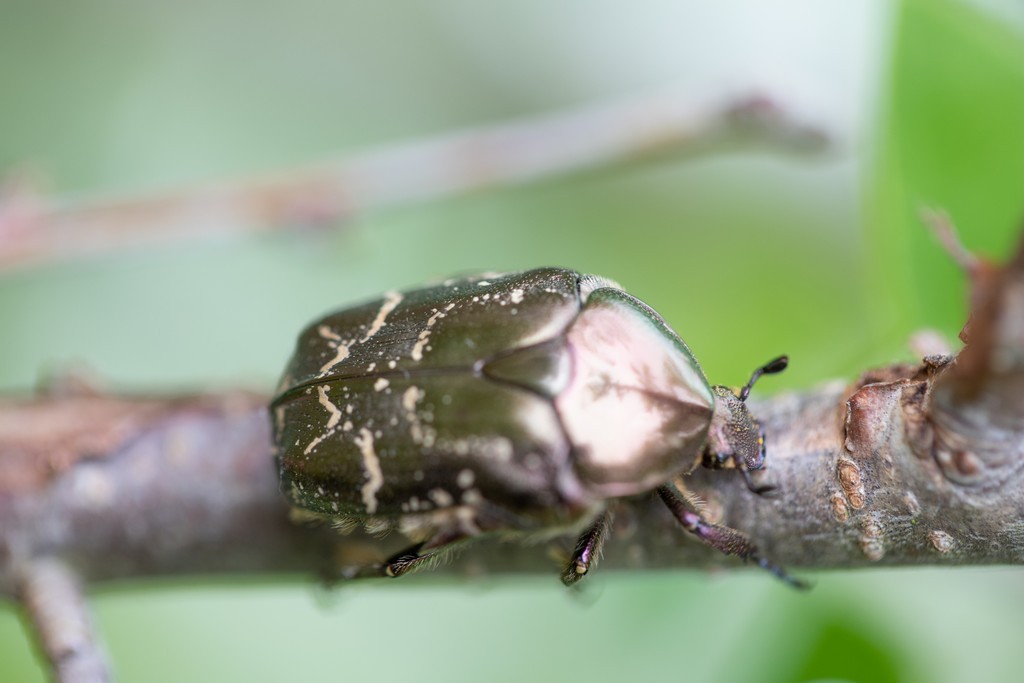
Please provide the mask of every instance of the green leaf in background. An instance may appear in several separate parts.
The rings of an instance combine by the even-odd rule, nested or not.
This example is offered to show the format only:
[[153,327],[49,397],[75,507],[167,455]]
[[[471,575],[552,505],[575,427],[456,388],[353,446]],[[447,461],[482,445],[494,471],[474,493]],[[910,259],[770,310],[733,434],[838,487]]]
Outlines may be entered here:
[[900,658],[892,646],[866,628],[856,628],[862,624],[852,625],[840,619],[819,625],[817,638],[801,669],[794,679],[800,681],[833,680],[868,681],[875,683],[897,683],[902,679]]
[[968,249],[997,258],[1006,255],[1024,219],[1024,37],[1013,27],[963,1],[904,0],[898,14],[886,105],[880,128],[881,143],[876,172],[867,185],[871,193],[866,230],[872,253],[870,295],[884,329],[881,334],[900,344],[912,330],[928,325],[955,335],[965,318],[963,286],[952,262],[921,223],[920,208],[931,207],[947,209]]

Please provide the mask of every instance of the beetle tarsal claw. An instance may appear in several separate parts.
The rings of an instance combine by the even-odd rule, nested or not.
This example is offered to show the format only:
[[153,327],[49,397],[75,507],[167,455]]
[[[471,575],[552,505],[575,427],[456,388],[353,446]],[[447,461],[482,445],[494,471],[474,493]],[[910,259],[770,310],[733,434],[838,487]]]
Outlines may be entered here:
[[599,514],[586,530],[581,534],[576,543],[571,559],[562,572],[561,579],[566,586],[571,585],[583,578],[598,561],[612,521],[612,514],[608,509]]
[[408,570],[418,558],[417,555],[412,557],[405,557],[389,561],[383,565],[383,574],[388,577],[392,578],[396,578],[407,572]]
[[750,560],[754,560],[761,568],[770,572],[789,585],[799,590],[809,590],[813,584],[795,577],[789,574],[779,566],[773,564],[763,557],[751,556]]
[[409,548],[407,548],[387,559],[380,568],[383,575],[388,577],[395,578],[404,574],[431,555],[431,552],[421,556],[420,553],[426,543],[421,542]]

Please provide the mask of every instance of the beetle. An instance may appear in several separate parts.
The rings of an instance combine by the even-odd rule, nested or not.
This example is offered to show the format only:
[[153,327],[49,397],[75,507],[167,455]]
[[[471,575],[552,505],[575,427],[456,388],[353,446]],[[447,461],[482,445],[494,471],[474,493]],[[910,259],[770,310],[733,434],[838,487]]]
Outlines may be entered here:
[[570,586],[594,567],[611,523],[609,502],[654,491],[685,529],[718,550],[753,561],[796,586],[800,583],[764,558],[741,532],[706,521],[680,478],[699,466],[738,469],[752,493],[764,495],[772,488],[755,485],[750,473],[764,467],[765,449],[763,431],[744,403],[759,376],[783,371],[789,361],[783,355],[758,368],[740,392],[710,384],[686,343],[655,311],[610,280],[560,267],[504,274],[485,274],[448,280],[437,286],[386,294],[379,300],[331,313],[304,329],[271,405],[274,444],[282,490],[296,508],[347,525],[362,524],[375,533],[398,528],[414,545],[367,570],[394,577],[421,567],[455,545],[483,534],[579,534],[575,548],[560,577]]

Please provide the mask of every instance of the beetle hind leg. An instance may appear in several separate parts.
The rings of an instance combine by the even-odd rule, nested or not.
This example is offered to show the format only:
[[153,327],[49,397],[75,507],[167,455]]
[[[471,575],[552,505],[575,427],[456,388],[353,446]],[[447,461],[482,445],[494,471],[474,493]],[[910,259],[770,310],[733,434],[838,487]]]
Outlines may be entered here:
[[385,576],[394,578],[400,576],[423,566],[424,563],[432,561],[438,551],[423,553],[424,543],[419,543],[395,554],[386,560],[380,567],[380,573]]
[[612,522],[612,514],[608,509],[601,513],[579,537],[570,561],[566,565],[561,574],[561,581],[567,586],[571,586],[584,577],[591,569],[595,567],[600,558],[603,546]]
[[728,527],[707,522],[700,514],[692,510],[678,494],[668,486],[662,486],[657,489],[658,495],[684,528],[710,546],[727,555],[735,555],[745,561],[753,562],[795,588],[804,589],[808,587],[806,583],[788,574],[781,568],[760,555],[755,545],[745,536],[739,532]]
[[439,529],[436,533],[427,540],[411,546],[397,553],[386,560],[379,568],[381,575],[394,578],[430,566],[443,560],[454,545],[473,536],[459,527]]

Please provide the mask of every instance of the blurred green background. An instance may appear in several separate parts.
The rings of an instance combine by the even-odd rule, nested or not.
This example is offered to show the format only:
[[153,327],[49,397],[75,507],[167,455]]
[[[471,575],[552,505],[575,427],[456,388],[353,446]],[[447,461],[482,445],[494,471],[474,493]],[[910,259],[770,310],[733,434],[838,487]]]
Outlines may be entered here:
[[[329,308],[454,272],[559,264],[612,276],[662,312],[692,345],[713,382],[740,383],[751,368],[777,353],[789,352],[793,365],[770,386],[799,388],[911,355],[905,343],[911,332],[928,325],[953,340],[964,318],[964,280],[916,219],[922,204],[949,208],[969,249],[1003,258],[1015,243],[1024,213],[1024,5],[1016,1],[797,2],[633,2],[428,0],[159,3],[98,0],[79,2],[0,0],[0,168],[32,168],[58,193],[131,193],[306,163],[383,144],[671,87],[709,98],[761,89],[834,133],[833,151],[816,159],[762,151],[650,162],[358,215],[337,232],[191,243],[0,275],[0,391],[28,392],[43,371],[84,362],[115,388],[165,391],[240,386],[269,392],[302,323]],[[712,680],[999,681],[1016,679],[1024,663],[1024,576],[1016,568],[825,572],[809,594],[797,594],[758,572],[596,574],[586,601],[567,596],[554,575],[460,585],[433,581],[353,587],[325,597],[306,577],[102,587],[94,602],[104,637],[123,681],[436,680]],[[0,604],[0,681],[44,680],[14,608]]]

